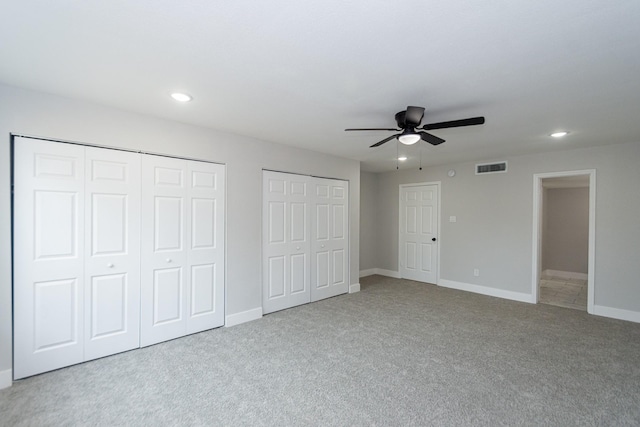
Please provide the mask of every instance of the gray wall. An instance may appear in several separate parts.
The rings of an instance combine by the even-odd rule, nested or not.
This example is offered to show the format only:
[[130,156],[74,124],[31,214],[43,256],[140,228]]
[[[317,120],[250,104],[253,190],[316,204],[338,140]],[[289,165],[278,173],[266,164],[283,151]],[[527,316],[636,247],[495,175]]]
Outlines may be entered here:
[[366,270],[378,267],[377,254],[378,250],[377,245],[377,227],[376,214],[378,210],[377,199],[377,192],[378,174],[361,171],[360,212],[360,270]]
[[545,194],[543,201],[543,229],[542,238],[541,265],[543,271],[549,269],[567,272],[588,273],[588,243],[589,221],[589,188],[549,188],[544,190]]
[[42,93],[0,85],[0,373],[12,367],[12,319],[10,238],[11,234],[10,187],[10,133],[39,136],[195,158],[225,163],[227,172],[227,235],[226,314],[234,314],[261,307],[261,230],[262,168],[350,180],[350,282],[354,285],[359,279],[360,162],[196,127]]
[[[398,271],[398,190],[400,184],[434,181],[442,181],[441,213],[441,247],[440,278],[515,292],[531,294],[532,270],[533,174],[540,173],[589,169],[596,169],[595,305],[640,313],[640,263],[637,258],[640,229],[637,222],[640,215],[640,167],[640,142],[610,146],[486,160],[508,160],[508,173],[479,176],[474,175],[474,163],[459,164],[428,168],[422,171],[415,169],[379,174],[377,198],[378,243],[377,268]],[[454,169],[458,172],[452,179],[447,176],[448,169]],[[457,216],[457,223],[448,223],[450,215]],[[480,269],[480,277],[473,277],[473,268]]]

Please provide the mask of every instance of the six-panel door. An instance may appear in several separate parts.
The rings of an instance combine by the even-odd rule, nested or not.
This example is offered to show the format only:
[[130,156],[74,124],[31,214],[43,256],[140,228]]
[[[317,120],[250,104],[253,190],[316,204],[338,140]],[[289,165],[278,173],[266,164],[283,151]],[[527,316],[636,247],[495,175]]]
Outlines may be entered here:
[[187,323],[186,330],[189,334],[224,325],[224,291],[225,269],[224,263],[225,249],[225,169],[224,165],[193,161],[187,161],[188,188],[187,189],[188,213],[190,217],[187,239],[187,266],[189,270],[189,285],[186,289],[187,309]]
[[311,300],[316,301],[348,292],[348,183],[344,181],[318,178],[313,178],[314,197],[312,223],[312,261],[311,278]]
[[400,263],[400,273],[402,278],[436,284],[437,280],[437,237],[436,233],[438,221],[437,214],[437,205],[438,201],[437,185],[430,185],[400,186],[400,243],[399,247]]
[[310,302],[310,246],[308,225],[310,178],[298,175],[264,171],[263,176],[263,312],[268,313]]
[[85,152],[85,250],[85,290],[84,295],[85,361],[139,347],[140,291],[140,154],[134,153],[86,147]]
[[84,316],[83,305],[85,290],[84,266],[85,250],[84,231],[85,227],[84,164],[84,147],[72,145],[61,145],[46,141],[15,138],[14,207],[14,378],[17,379],[84,361]]
[[141,294],[143,302],[141,306],[141,347],[185,335],[187,303],[185,286],[188,281],[187,250],[186,231],[188,227],[187,202],[187,175],[185,160],[146,155],[142,160],[142,216],[144,220],[142,226],[142,265]]

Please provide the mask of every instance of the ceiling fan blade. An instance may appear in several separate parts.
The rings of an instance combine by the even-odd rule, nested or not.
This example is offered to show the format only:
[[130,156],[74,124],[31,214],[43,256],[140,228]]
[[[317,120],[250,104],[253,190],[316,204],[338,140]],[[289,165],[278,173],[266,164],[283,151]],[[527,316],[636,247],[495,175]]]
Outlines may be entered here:
[[401,129],[382,128],[348,128],[350,129],[345,129],[345,131],[398,131]]
[[476,117],[458,120],[449,121],[429,124],[425,124],[421,129],[428,130],[433,130],[438,129],[458,127],[474,125],[480,125],[485,123],[485,118],[481,116],[480,117]]
[[370,146],[370,148],[378,147],[379,146],[397,137],[398,135],[396,134],[382,140]]
[[419,126],[424,114],[425,109],[422,107],[408,106],[405,114],[404,121],[407,127],[415,127]]
[[419,132],[421,139],[435,146],[445,142],[445,140],[431,134],[424,132]]

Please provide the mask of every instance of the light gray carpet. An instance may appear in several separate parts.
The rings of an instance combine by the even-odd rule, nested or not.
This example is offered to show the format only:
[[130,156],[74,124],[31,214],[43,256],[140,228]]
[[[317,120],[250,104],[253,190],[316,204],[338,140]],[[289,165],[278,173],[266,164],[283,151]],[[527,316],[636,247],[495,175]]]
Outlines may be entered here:
[[0,392],[0,425],[297,425],[447,425],[451,426],[478,425],[640,425],[640,325],[593,316],[580,311],[550,306],[519,303],[413,282],[374,276],[361,279],[362,291],[268,315],[260,320],[233,327],[214,330],[22,380]]

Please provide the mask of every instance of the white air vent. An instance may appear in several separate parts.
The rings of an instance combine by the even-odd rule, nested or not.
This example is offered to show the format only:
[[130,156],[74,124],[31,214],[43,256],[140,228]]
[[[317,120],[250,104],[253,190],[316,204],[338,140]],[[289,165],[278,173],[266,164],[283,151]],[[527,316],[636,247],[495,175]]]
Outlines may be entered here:
[[490,163],[480,164],[476,164],[476,175],[480,174],[503,173],[507,173],[507,161]]

